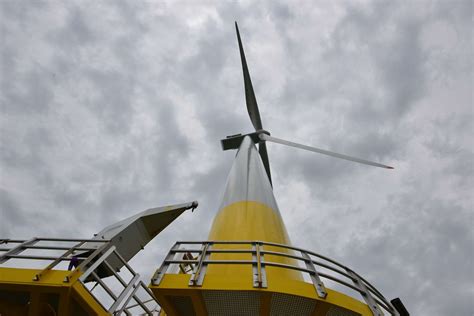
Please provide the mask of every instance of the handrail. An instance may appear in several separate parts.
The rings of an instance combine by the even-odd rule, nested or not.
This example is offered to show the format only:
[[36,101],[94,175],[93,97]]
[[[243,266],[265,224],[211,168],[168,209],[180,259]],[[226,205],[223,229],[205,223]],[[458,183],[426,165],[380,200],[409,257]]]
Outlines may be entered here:
[[[211,240],[209,241],[179,241],[174,244],[160,267],[152,278],[152,284],[158,287],[169,266],[177,264],[197,264],[199,268],[194,271],[199,274],[189,282],[189,286],[202,286],[207,266],[214,265],[236,264],[253,266],[254,288],[265,288],[267,283],[265,272],[265,267],[275,267],[281,269],[288,269],[300,271],[308,275],[315,288],[318,298],[325,299],[327,295],[324,284],[323,279],[333,281],[349,289],[357,292],[365,302],[374,316],[384,315],[383,311],[395,316],[400,316],[390,301],[385,298],[374,286],[348,267],[334,260],[320,254],[297,247],[281,244],[256,240],[228,241]],[[234,259],[211,259],[211,254],[248,254],[252,256],[252,260]],[[298,262],[288,263],[284,263],[271,261],[271,255],[295,260]],[[250,246],[246,249],[224,249],[217,247],[220,245],[241,245]],[[198,254],[195,258],[180,257],[176,259],[176,255],[184,253]],[[307,266],[304,268],[299,266],[298,261]],[[331,274],[326,273],[320,269],[327,269]],[[301,252],[301,255],[296,255],[293,251]],[[196,249],[196,245],[201,245],[201,249]],[[201,282],[195,282],[198,276]],[[212,248],[205,246],[212,244]],[[265,277],[265,284],[261,281]],[[265,249],[259,249],[266,245]]]

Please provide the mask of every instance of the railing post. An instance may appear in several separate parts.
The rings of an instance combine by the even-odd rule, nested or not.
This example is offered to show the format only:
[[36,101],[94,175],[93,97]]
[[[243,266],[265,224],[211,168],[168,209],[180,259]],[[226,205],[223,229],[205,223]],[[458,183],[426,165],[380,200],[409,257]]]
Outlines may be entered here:
[[374,316],[382,316],[384,315],[371,293],[359,276],[351,270],[347,268],[346,267],[346,272],[350,275],[352,279],[354,284],[359,290],[362,296],[366,302],[369,308]]
[[253,264],[252,262],[253,278],[253,287],[258,288],[266,288],[267,286],[266,273],[265,269],[264,256],[261,252],[261,242],[252,242],[252,258]]
[[189,283],[189,286],[202,286],[208,263],[206,262],[209,260],[210,256],[210,252],[207,251],[210,250],[212,246],[212,242],[204,242],[198,263],[193,270]]
[[175,250],[179,249],[180,243],[176,242],[170,250],[168,254],[160,267],[155,273],[152,278],[152,284],[155,285],[159,285],[170,264],[166,262],[173,259],[175,255]]
[[324,284],[321,279],[310,257],[306,252],[302,251],[301,250],[301,254],[305,261],[306,268],[312,271],[310,275],[317,294],[319,298],[326,298],[327,294]]

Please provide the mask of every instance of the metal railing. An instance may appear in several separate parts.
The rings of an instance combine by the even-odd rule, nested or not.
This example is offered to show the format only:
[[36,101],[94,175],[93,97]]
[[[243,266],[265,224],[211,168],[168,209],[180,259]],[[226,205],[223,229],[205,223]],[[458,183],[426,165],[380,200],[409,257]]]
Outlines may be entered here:
[[[383,316],[384,312],[390,315],[399,316],[399,312],[394,307],[374,286],[354,271],[334,260],[313,252],[299,248],[281,244],[259,241],[179,241],[174,244],[160,267],[152,278],[152,284],[158,286],[170,267],[174,265],[184,265],[192,267],[191,277],[188,286],[202,286],[207,269],[209,265],[235,264],[252,266],[253,287],[258,288],[267,288],[266,266],[299,271],[309,276],[314,287],[317,296],[322,299],[326,299],[327,293],[324,281],[328,280],[336,283],[359,294],[368,306],[374,316]],[[220,259],[220,260],[211,259],[211,254],[248,254],[249,260]],[[218,245],[239,245],[246,249],[219,248]],[[276,257],[292,259],[284,263],[268,260]],[[195,257],[188,255],[196,253]]]
[[[109,240],[83,239],[39,238],[35,238],[28,240],[0,239],[0,268],[11,260],[17,259],[29,262],[34,261],[52,261],[33,277],[33,281],[39,282],[51,270],[66,270],[57,268],[64,262],[69,263],[70,273],[64,278],[63,283],[69,283],[76,277],[103,308],[113,315],[134,315],[140,313],[151,315],[157,314],[160,308],[153,294],[143,282],[140,277],[123,258]],[[120,271],[116,271],[108,261],[117,260],[121,261],[129,275],[128,279],[122,275]],[[30,254],[31,251],[50,252],[60,252],[59,255]],[[86,242],[88,246],[97,244],[97,247],[85,247]],[[111,286],[112,281],[115,280],[115,285]],[[18,267],[22,265],[14,265]]]

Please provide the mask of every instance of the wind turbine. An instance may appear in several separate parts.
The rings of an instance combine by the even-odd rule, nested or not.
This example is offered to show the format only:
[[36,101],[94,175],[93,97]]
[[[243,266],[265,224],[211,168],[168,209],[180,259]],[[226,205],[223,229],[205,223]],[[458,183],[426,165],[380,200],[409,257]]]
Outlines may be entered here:
[[[211,227],[207,241],[178,241],[171,249],[161,266],[154,275],[150,287],[167,315],[380,315],[408,315],[399,299],[389,301],[371,284],[348,267],[317,253],[292,246],[273,193],[269,159],[266,144],[269,141],[367,165],[388,169],[393,167],[375,162],[272,137],[268,131],[264,130],[249,72],[238,27],[235,23],[244,79],[245,97],[248,114],[255,129],[253,133],[232,135],[220,140],[223,150],[237,149],[236,156],[228,177],[220,207]],[[342,292],[352,291],[360,295],[359,300]],[[169,268],[179,264],[180,268],[176,274]],[[345,288],[340,292],[338,286]]]

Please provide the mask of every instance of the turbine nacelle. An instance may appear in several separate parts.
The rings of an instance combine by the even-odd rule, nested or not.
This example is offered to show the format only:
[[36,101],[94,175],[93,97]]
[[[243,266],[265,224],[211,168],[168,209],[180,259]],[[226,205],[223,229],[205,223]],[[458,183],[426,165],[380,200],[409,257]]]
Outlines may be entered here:
[[263,134],[270,136],[270,133],[267,131],[262,129],[255,132],[246,134],[237,134],[228,136],[224,139],[221,140],[221,146],[224,151],[226,150],[237,149],[241,146],[240,145],[245,137],[248,136],[251,138],[254,144],[258,144],[264,141],[260,135]]

